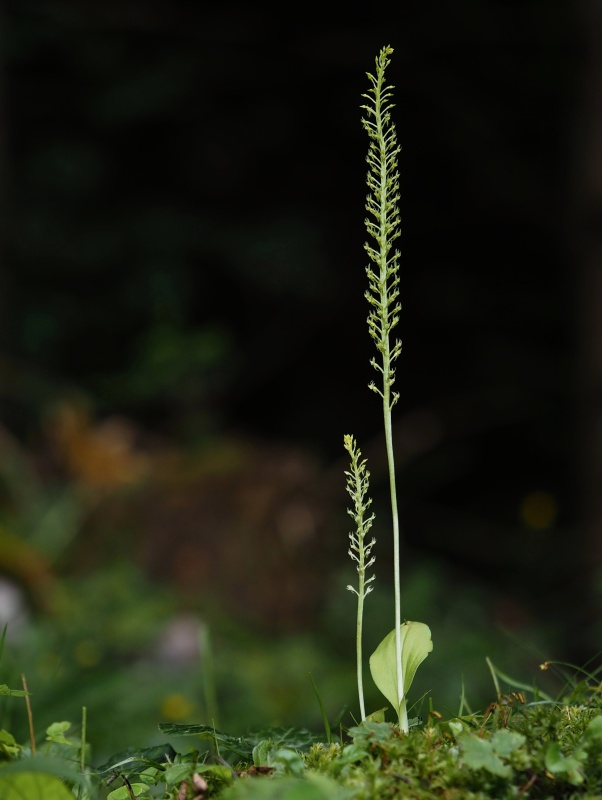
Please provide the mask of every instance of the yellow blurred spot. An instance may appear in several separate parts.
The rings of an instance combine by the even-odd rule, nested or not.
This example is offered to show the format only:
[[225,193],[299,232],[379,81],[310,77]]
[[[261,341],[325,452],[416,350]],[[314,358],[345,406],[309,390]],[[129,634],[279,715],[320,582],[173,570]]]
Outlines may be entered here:
[[160,714],[166,719],[175,721],[184,719],[190,715],[194,708],[193,704],[184,696],[178,693],[173,693],[166,696],[162,701],[160,707]]
[[544,530],[549,528],[555,523],[558,512],[558,507],[556,499],[552,494],[542,491],[529,493],[522,501],[520,507],[520,519],[529,527],[536,530]]
[[99,646],[95,641],[89,639],[80,641],[74,648],[74,657],[76,661],[80,666],[88,668],[97,665],[101,657],[101,650]]

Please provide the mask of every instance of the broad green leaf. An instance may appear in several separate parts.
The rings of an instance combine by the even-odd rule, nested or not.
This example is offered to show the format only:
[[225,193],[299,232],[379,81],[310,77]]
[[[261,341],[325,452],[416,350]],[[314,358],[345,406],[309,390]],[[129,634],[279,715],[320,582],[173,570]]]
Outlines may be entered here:
[[500,777],[507,778],[511,776],[512,770],[509,766],[504,764],[495,752],[491,742],[480,738],[472,734],[463,734],[458,737],[458,742],[461,747],[464,761],[468,767],[475,770],[480,769],[484,769],[491,773]]
[[39,772],[19,772],[0,776],[0,799],[5,800],[73,800],[73,795],[60,779],[56,776]]
[[417,668],[433,649],[430,629],[426,624],[418,622],[404,622],[400,627],[403,682],[403,690],[401,698],[398,694],[395,629],[388,634],[381,642],[370,658],[370,669],[375,684],[397,712],[401,718],[402,713],[405,709],[405,699],[414,678]]

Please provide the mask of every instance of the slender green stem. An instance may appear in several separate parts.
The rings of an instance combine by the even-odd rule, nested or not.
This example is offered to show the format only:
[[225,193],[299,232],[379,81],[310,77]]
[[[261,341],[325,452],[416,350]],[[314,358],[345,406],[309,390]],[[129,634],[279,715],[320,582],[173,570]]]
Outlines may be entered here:
[[29,729],[31,751],[32,755],[36,756],[36,747],[32,711],[26,679],[24,674],[21,674],[21,678],[24,692],[25,692],[25,701],[26,705]]
[[364,581],[360,577],[359,585],[357,609],[356,634],[356,653],[358,693],[361,718],[363,721],[366,717],[363,683],[363,612],[364,603],[363,586]]
[[[389,471],[392,514],[393,536],[395,624],[395,632],[398,696],[402,700],[404,696],[404,679],[402,663],[401,640],[401,607],[400,576],[400,538],[399,517],[397,503],[396,482],[392,433],[391,411],[390,406],[384,410],[385,436]],[[408,732],[407,705],[400,702],[400,715],[399,722],[402,730]]]

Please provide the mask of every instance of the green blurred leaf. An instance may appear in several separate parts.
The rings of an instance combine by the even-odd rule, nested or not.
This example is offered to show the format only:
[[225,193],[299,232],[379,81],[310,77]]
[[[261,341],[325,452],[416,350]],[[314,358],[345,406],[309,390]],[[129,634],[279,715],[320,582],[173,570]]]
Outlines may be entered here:
[[462,750],[464,761],[468,767],[475,770],[484,769],[494,775],[505,778],[511,777],[512,771],[511,767],[504,764],[495,752],[491,741],[482,739],[472,734],[463,734],[458,737],[458,742]]
[[561,751],[559,745],[555,742],[551,742],[546,749],[545,758],[545,766],[547,770],[557,777],[563,778],[573,785],[580,785],[584,779],[581,761],[585,759],[585,753],[581,752],[574,753],[573,756],[565,756]]
[[256,766],[263,766],[269,764],[269,756],[274,748],[273,742],[271,739],[261,740],[254,748],[252,752],[253,764]]
[[196,724],[160,723],[159,730],[164,734],[170,736],[196,736],[201,739],[216,742],[235,753],[244,757],[250,757],[252,753],[252,747],[244,738],[231,736],[220,731],[211,726]]
[[3,754],[12,756],[17,755],[20,749],[22,749],[20,745],[18,745],[13,735],[9,732],[3,729],[0,732],[0,750]]
[[20,697],[28,695],[30,693],[22,690],[14,690],[9,688],[5,683],[0,686],[0,696],[15,696]]
[[384,743],[390,740],[393,733],[393,729],[390,723],[384,722],[373,721],[366,719],[360,725],[350,728],[348,732],[353,738],[355,743],[362,743],[367,746],[373,742]]
[[492,748],[497,755],[503,757],[509,757],[511,754],[525,743],[526,739],[522,734],[506,729],[501,729],[494,733],[491,740]]
[[149,767],[162,768],[162,765],[171,760],[175,757],[176,752],[172,746],[167,744],[145,748],[130,748],[115,755],[104,764],[98,768],[98,772],[101,776],[111,772],[122,772],[128,775]]
[[270,761],[270,766],[275,766],[286,775],[297,777],[302,777],[305,769],[303,759],[299,753],[289,748],[282,748],[271,754]]
[[[80,785],[84,791],[91,793],[89,777],[74,769],[74,762],[60,757],[40,755],[31,757],[10,762],[1,768],[0,777],[4,779],[11,775],[32,774],[47,776],[54,776],[75,785]],[[5,799],[0,791],[0,799]]]
[[194,768],[194,765],[190,763],[185,763],[181,764],[175,764],[169,767],[165,770],[164,779],[169,788],[174,785],[180,785],[185,780],[190,778]]
[[[108,796],[107,800],[131,800],[131,796],[128,787],[124,785],[110,792]],[[130,783],[131,792],[137,797],[141,796],[149,791],[149,786],[142,783]]]
[[598,743],[602,743],[602,715],[599,715],[593,718],[592,718],[587,727],[586,732],[586,737]]
[[223,795],[224,800],[347,800],[351,795],[350,790],[342,787],[338,784],[325,776],[317,774],[302,778],[280,778],[276,780],[244,780],[236,781]]
[[0,799],[5,800],[73,800],[73,795],[58,776],[36,772],[22,772],[5,775],[0,773]]
[[47,740],[55,743],[78,746],[80,741],[70,740],[63,734],[71,728],[71,723],[66,721],[53,723],[46,729]]
[[275,748],[286,747],[297,750],[306,751],[314,744],[322,742],[324,738],[304,728],[275,726],[272,726],[261,729],[260,731],[247,734],[246,739],[252,744],[257,744],[264,740],[270,740]]
[[209,764],[198,764],[195,769],[195,772],[202,774],[209,774],[214,776],[221,780],[228,782],[234,777],[233,772],[228,766]]
[[376,722],[381,723],[385,723],[385,713],[388,707],[383,707],[383,708],[375,711],[366,716],[366,721]]

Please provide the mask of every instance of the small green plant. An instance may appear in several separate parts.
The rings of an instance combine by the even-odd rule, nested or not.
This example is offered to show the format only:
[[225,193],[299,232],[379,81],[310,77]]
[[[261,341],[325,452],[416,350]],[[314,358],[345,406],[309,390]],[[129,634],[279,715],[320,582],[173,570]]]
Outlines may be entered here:
[[[381,376],[380,386],[371,381],[368,387],[381,397],[389,477],[393,540],[394,591],[394,629],[381,643],[370,659],[371,673],[376,684],[395,709],[401,730],[405,732],[409,730],[406,695],[417,668],[432,649],[430,629],[422,623],[401,621],[400,534],[392,427],[392,410],[400,395],[392,390],[395,380],[394,363],[402,351],[401,340],[392,341],[392,333],[399,320],[399,251],[392,246],[400,234],[398,154],[400,150],[395,127],[391,117],[393,87],[386,83],[385,74],[393,49],[386,45],[376,59],[375,74],[367,73],[371,86],[367,94],[362,95],[368,102],[361,107],[367,113],[362,121],[369,138],[366,211],[366,230],[373,243],[366,242],[365,249],[371,262],[366,269],[369,285],[365,295],[370,307],[367,320],[369,333],[375,343],[379,356],[370,362]],[[365,536],[375,516],[364,517],[371,500],[366,500],[369,474],[353,437],[346,434],[344,443],[351,460],[351,468],[347,475],[347,489],[354,502],[354,510],[349,512],[356,522],[356,532],[351,534],[350,556],[356,561],[359,575],[359,588],[348,587],[358,596],[357,621],[357,669],[359,700],[362,719],[365,719],[362,672],[362,624],[363,602],[372,587],[367,585],[364,570],[374,562],[374,556],[367,563],[374,540],[366,545]]]

